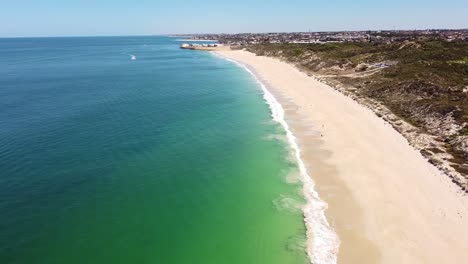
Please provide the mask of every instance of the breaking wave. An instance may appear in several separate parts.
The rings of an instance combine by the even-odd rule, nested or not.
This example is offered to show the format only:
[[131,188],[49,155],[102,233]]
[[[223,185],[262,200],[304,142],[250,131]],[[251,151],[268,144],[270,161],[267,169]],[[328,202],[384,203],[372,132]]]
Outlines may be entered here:
[[301,157],[301,152],[295,137],[289,128],[289,126],[284,117],[284,110],[281,105],[272,94],[254,73],[246,65],[213,53],[217,56],[234,63],[247,71],[250,75],[254,77],[256,81],[262,89],[264,99],[269,106],[273,120],[280,124],[285,130],[289,145],[294,153],[295,159],[298,165],[303,185],[303,194],[307,202],[302,208],[305,223],[307,230],[307,253],[311,262],[317,264],[336,264],[340,241],[336,233],[327,221],[325,214],[327,207],[327,203],[322,200],[314,189],[315,184],[307,171],[307,169]]

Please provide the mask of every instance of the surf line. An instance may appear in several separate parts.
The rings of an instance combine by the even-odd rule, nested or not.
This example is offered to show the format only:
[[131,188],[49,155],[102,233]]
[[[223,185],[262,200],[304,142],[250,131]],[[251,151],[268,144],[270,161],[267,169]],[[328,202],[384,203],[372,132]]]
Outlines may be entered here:
[[271,111],[271,115],[273,120],[281,125],[285,131],[289,145],[293,151],[298,165],[301,176],[301,180],[303,184],[303,194],[307,202],[303,207],[304,220],[307,231],[307,254],[311,263],[318,264],[336,264],[340,241],[338,236],[328,222],[325,215],[325,211],[328,207],[327,203],[321,199],[319,195],[314,189],[315,183],[310,176],[304,163],[301,157],[301,152],[297,142],[296,138],[291,131],[284,117],[284,110],[281,105],[265,85],[249,67],[235,60],[230,59],[215,53],[211,53],[216,56],[231,62],[247,71],[255,80],[262,90],[264,99],[267,103]]

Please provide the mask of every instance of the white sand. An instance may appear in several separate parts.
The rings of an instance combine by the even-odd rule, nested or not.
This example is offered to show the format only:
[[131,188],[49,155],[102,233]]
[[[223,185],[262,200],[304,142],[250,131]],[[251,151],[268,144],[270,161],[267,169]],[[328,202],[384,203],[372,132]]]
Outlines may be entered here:
[[342,240],[337,263],[468,263],[468,197],[461,194],[456,186],[424,159],[422,155],[410,146],[404,138],[388,124],[369,110],[330,87],[299,71],[293,66],[273,58],[260,57],[245,51],[219,51],[217,54],[237,61],[253,69],[258,77],[263,81],[286,110],[286,118],[299,142],[304,162],[317,185],[316,189],[320,195],[329,205],[326,216]]

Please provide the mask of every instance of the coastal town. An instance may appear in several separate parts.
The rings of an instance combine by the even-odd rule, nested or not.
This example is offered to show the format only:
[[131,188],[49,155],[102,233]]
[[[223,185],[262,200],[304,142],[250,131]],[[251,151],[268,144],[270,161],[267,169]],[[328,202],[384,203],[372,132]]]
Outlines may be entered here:
[[[359,97],[363,104],[385,105],[401,118],[392,118],[388,120],[400,120],[392,125],[404,135],[415,148],[433,164],[446,173],[461,189],[464,193],[468,193],[468,139],[466,135],[466,93],[468,89],[466,77],[468,30],[463,30],[367,31],[281,33],[209,34],[199,34],[184,36],[185,43],[181,45],[182,49],[214,51],[233,50],[243,50],[259,55],[278,58],[290,62],[309,74],[314,74],[330,85],[335,87],[347,87],[345,92],[349,95]],[[407,127],[401,125],[403,119],[409,122]],[[422,137],[433,137],[434,140],[421,140]],[[394,96],[402,93],[406,96]],[[421,131],[416,134],[411,131]],[[379,112],[380,116],[386,115]]]
[[216,40],[221,44],[233,46],[242,46],[254,44],[273,43],[305,43],[303,44],[318,43],[349,42],[363,42],[386,43],[391,43],[409,41],[414,41],[439,40],[451,42],[452,41],[464,41],[468,40],[468,29],[451,30],[437,29],[438,30],[396,30],[362,31],[347,31],[325,32],[303,32],[281,33],[249,33],[227,34],[198,34],[182,35],[191,40],[203,41]]

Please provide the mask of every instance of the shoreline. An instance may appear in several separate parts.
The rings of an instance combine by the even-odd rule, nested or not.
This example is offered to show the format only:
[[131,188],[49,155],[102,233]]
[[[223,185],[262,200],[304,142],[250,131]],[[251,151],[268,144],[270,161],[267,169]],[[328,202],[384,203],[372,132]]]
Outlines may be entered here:
[[[338,263],[415,263],[468,262],[468,257],[463,253],[468,241],[468,198],[456,192],[456,186],[418,152],[391,126],[368,109],[316,79],[308,76],[291,65],[273,58],[260,57],[245,51],[222,51],[215,54],[247,66],[255,71],[256,78],[268,86],[285,111],[285,118],[296,138],[307,170],[310,171],[317,191],[328,206],[325,212],[326,217],[338,234],[341,244],[338,254]],[[309,251],[309,257],[316,263],[329,263],[322,259],[313,259]]]
[[272,113],[272,120],[280,124],[285,131],[288,144],[291,149],[294,153],[295,159],[297,163],[301,177],[301,181],[303,185],[303,194],[307,202],[302,209],[304,216],[304,222],[307,230],[306,234],[307,240],[307,254],[310,260],[315,263],[337,263],[337,254],[340,242],[337,235],[328,222],[325,213],[327,205],[319,196],[314,188],[315,184],[312,178],[309,174],[301,156],[301,151],[297,143],[297,139],[291,131],[284,117],[285,113],[283,107],[269,90],[263,81],[259,79],[254,69],[249,68],[248,66],[236,61],[215,53],[223,59],[230,61],[243,68],[251,75],[262,89],[264,98]]

